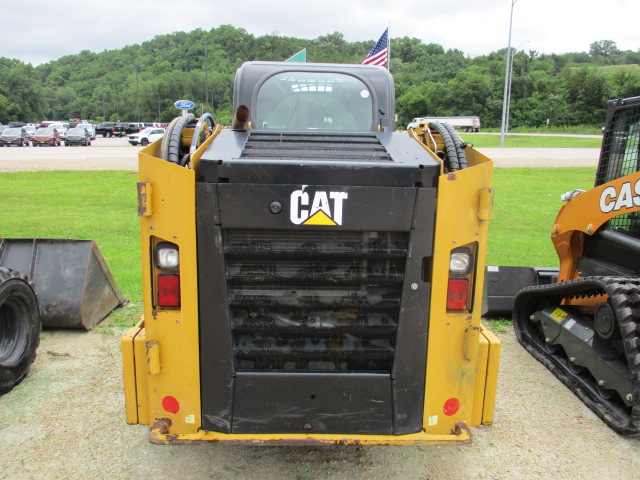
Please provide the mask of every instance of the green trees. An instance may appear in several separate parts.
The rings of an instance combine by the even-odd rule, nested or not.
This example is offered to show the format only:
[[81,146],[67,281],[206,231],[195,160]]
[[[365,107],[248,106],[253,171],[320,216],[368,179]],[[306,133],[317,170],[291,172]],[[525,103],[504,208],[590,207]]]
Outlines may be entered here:
[[[212,111],[220,123],[230,124],[235,70],[246,60],[284,60],[306,47],[309,62],[361,63],[374,42],[347,42],[339,31],[308,40],[281,36],[276,32],[256,38],[241,28],[225,25],[207,31],[201,29],[158,36],[141,44],[99,53],[84,51],[35,67],[17,60],[0,58],[0,122],[76,118],[116,120],[169,121],[179,112],[172,105],[178,99],[187,98],[196,102],[196,111]],[[564,54],[540,54],[534,51],[512,51],[513,61],[510,127],[554,125],[598,124],[603,121],[606,99],[640,94],[640,52],[622,51],[611,40],[599,40],[589,45],[589,51]],[[433,115],[479,115],[484,127],[499,127],[501,118],[506,49],[470,59],[460,50],[448,50],[435,43],[425,44],[418,38],[400,37],[391,39],[391,68],[396,84],[396,106],[399,128],[416,116]]]

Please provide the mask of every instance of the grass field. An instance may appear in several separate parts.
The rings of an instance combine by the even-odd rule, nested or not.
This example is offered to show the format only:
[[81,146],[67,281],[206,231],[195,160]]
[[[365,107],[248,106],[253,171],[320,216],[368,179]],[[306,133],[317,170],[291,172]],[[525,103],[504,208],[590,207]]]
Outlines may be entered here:
[[[63,171],[59,172],[25,172],[0,174],[0,209],[1,213],[0,234],[5,237],[30,237],[95,239],[123,294],[132,302],[129,307],[114,314],[122,324],[133,324],[141,311],[141,262],[139,240],[139,228],[136,205],[136,188],[137,174],[130,172],[96,171]],[[594,172],[592,168],[501,168],[494,171],[495,202],[494,207],[494,218],[491,222],[487,263],[493,265],[515,265],[553,266],[558,263],[549,238],[554,218],[562,203],[559,199],[560,194],[575,188],[586,189],[592,187]]]
[[[541,135],[507,135],[505,138],[505,147],[510,148],[600,148],[602,143],[602,138],[580,137],[572,137]],[[469,133],[461,133],[460,135],[463,141],[472,143],[475,148],[496,148],[500,147],[500,135],[473,134]]]

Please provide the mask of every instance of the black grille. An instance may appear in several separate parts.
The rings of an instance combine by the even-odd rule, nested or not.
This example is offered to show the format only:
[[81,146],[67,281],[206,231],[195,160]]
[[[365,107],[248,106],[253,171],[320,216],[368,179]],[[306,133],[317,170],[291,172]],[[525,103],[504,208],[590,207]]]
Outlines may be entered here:
[[303,159],[307,160],[330,161],[351,161],[386,162],[391,161],[391,157],[374,133],[364,133],[313,135],[306,133],[284,132],[283,133],[257,132],[251,132],[240,158],[291,160]]
[[[635,105],[626,108],[617,110],[611,120],[610,127],[605,135],[601,155],[601,163],[598,170],[596,181],[596,185],[600,185],[629,174],[637,172],[640,168],[640,104],[636,100]],[[624,231],[631,234],[640,235],[640,215],[636,212],[624,214],[610,220],[607,225],[607,229]]]
[[408,233],[387,232],[264,231],[225,230],[223,239],[235,362],[237,370],[340,371],[391,371],[395,350],[395,343],[408,241]]

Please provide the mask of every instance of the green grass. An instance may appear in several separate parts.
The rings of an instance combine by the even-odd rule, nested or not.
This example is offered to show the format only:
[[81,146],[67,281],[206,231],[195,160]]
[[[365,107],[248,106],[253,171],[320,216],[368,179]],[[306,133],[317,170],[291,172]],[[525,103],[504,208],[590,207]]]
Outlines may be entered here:
[[[578,137],[546,136],[542,135],[507,135],[505,138],[505,147],[510,148],[600,148],[602,143],[602,138]],[[496,148],[500,147],[500,135],[489,135],[481,134],[461,133],[460,135],[463,141],[472,143],[475,148]]]
[[628,64],[624,65],[616,65],[602,66],[598,68],[606,74],[609,73],[615,73],[621,71],[629,73],[636,75],[640,75],[640,65],[636,64]]
[[121,291],[131,304],[122,309],[116,310],[112,316],[116,324],[132,324],[140,314],[142,297],[141,284],[141,259],[136,198],[137,173],[131,172],[95,171],[78,172],[64,171],[48,172],[25,172],[0,174],[0,210],[2,214],[0,222],[0,235],[7,238],[16,237],[89,239],[95,240]]
[[[602,135],[602,125],[579,125],[577,126],[549,126],[531,127],[525,126],[513,128],[509,128],[509,133],[523,133],[555,135],[560,134],[567,135]],[[481,131],[485,132],[501,133],[501,127],[493,127],[487,128],[483,127]]]
[[[0,234],[5,237],[29,237],[95,239],[120,289],[131,304],[113,313],[106,327],[98,327],[109,332],[112,325],[118,327],[134,324],[140,314],[142,297],[139,228],[136,206],[136,188],[137,174],[130,172],[97,171],[89,172],[57,172],[0,173],[0,207],[2,214]],[[593,184],[594,168],[497,168],[494,173],[494,218],[490,224],[487,264],[494,265],[556,266],[557,258],[550,240],[550,233],[556,214],[562,204],[559,195],[575,188],[589,189]]]
[[558,260],[550,239],[551,230],[558,211],[563,203],[560,199],[561,194],[577,188],[588,189],[593,187],[595,175],[594,169],[589,167],[581,168],[495,168],[494,173],[494,207],[493,218],[489,226],[489,240],[487,260],[488,265],[539,266],[557,266]]

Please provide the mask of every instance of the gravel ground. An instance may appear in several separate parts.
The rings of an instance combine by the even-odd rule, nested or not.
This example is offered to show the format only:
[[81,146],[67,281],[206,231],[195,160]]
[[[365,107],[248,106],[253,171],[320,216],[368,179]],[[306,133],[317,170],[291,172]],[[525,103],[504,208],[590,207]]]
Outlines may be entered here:
[[253,447],[217,445],[159,446],[148,443],[148,426],[126,426],[125,418],[119,340],[120,332],[99,328],[91,332],[45,331],[36,361],[27,379],[7,395],[0,397],[0,449],[3,453],[0,479],[105,479],[194,478],[315,480],[320,479],[500,479],[599,480],[609,478],[628,480],[640,478],[640,441],[619,436],[609,429],[517,343],[511,329],[499,334],[503,344],[494,426],[472,428],[473,441],[469,444],[454,446],[280,447]]
[[[29,375],[23,383],[0,399],[0,479],[140,479],[155,478],[294,479],[423,479],[501,479],[598,480],[608,478],[623,480],[640,480],[640,440],[621,437],[609,429],[554,377],[517,344],[512,329],[499,333],[503,345],[494,426],[472,428],[474,439],[470,444],[456,446],[352,447],[247,447],[218,445],[158,446],[148,443],[148,426],[127,426],[125,420],[120,351],[120,332],[110,327],[108,322],[90,332],[44,331],[37,358]],[[91,147],[48,149],[4,149],[0,150],[0,171],[76,168],[110,168],[135,170],[135,147],[130,147],[121,139],[100,139]],[[597,155],[581,153],[585,160],[577,160],[565,148],[560,163],[573,165],[581,161],[596,166]],[[527,166],[540,165],[540,157],[525,161]],[[510,160],[521,166],[526,156]]]

